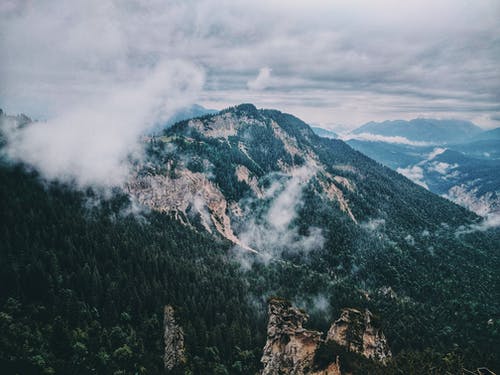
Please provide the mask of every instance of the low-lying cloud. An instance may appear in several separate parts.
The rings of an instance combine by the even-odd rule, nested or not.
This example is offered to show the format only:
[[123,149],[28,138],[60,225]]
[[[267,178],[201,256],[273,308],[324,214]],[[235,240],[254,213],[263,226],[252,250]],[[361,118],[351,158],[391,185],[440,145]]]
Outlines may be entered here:
[[345,141],[352,140],[357,140],[373,142],[380,142],[397,144],[401,144],[415,146],[427,146],[432,145],[431,143],[418,141],[412,141],[405,137],[401,136],[387,136],[376,134],[369,133],[365,133],[353,134],[349,133],[349,134],[341,136],[341,139]]
[[302,195],[303,189],[311,178],[316,173],[316,169],[312,164],[308,164],[291,172],[291,177],[285,181],[277,181],[270,186],[266,194],[272,194],[273,196],[269,209],[264,214],[257,217],[250,217],[238,235],[242,243],[251,248],[258,250],[264,261],[268,261],[276,257],[280,257],[283,252],[294,253],[307,253],[313,250],[322,248],[325,240],[321,228],[310,227],[307,234],[300,234],[294,221],[298,216],[298,211],[303,204]]
[[203,74],[198,68],[185,62],[172,61],[160,64],[145,73],[143,79],[137,82],[117,86],[102,96],[94,96],[74,107],[61,109],[54,117],[46,121],[35,122],[23,127],[11,127],[5,130],[7,142],[6,153],[11,159],[26,163],[38,169],[45,178],[74,182],[80,187],[94,186],[105,187],[120,185],[125,182],[129,174],[132,160],[142,158],[142,137],[148,128],[158,122],[166,119],[179,108],[191,103],[203,84]]
[[427,189],[428,189],[428,187],[424,180],[424,172],[423,168],[417,165],[416,165],[405,168],[397,168],[397,172],[401,174],[415,183]]
[[494,229],[500,228],[500,213],[489,213],[480,223],[476,224],[472,224],[467,226],[463,226],[456,231],[456,236],[459,236],[476,232],[483,232]]

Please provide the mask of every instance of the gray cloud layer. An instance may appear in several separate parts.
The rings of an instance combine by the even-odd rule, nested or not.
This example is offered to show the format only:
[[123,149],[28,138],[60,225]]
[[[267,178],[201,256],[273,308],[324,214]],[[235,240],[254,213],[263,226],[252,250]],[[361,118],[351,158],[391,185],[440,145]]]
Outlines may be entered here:
[[37,2],[6,0],[0,6],[0,48],[3,54],[0,69],[0,105],[12,112],[23,111],[49,117],[60,112],[61,107],[73,106],[84,98],[110,91],[119,83],[140,81],[157,62],[175,60],[189,63],[205,73],[206,83],[200,97],[202,103],[210,107],[222,107],[245,101],[253,102],[260,106],[275,107],[297,114],[310,122],[353,126],[369,120],[417,117],[453,117],[473,120],[482,126],[498,126],[500,114],[500,41],[500,3],[495,0],[470,1],[440,0],[399,1],[395,0],[374,1],[364,0],[342,1],[313,0],[292,2],[273,0],[262,2],[237,0],[135,1],[51,1]]

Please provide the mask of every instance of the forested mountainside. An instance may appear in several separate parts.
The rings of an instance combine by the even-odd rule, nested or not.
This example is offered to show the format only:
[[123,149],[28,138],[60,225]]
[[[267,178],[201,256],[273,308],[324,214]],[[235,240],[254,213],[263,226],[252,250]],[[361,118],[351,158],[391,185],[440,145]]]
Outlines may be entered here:
[[[317,137],[301,120],[275,110],[257,110],[253,105],[241,105],[216,114],[175,124],[160,136],[147,139],[147,160],[136,164],[133,179],[111,199],[104,199],[91,190],[80,192],[62,184],[46,182],[24,166],[12,166],[4,160],[1,169],[1,192],[0,323],[2,329],[0,366],[8,373],[158,373],[163,371],[163,307],[172,304],[185,336],[186,361],[173,372],[203,374],[254,374],[261,369],[260,360],[266,339],[266,299],[274,295],[286,298],[311,313],[308,327],[324,331],[345,308],[370,309],[381,325],[394,356],[384,367],[339,350],[340,363],[352,362],[353,373],[410,374],[456,372],[481,366],[499,370],[500,316],[499,231],[483,228],[478,216],[429,192],[339,141]],[[148,208],[139,214],[130,208],[130,199]]]
[[0,293],[1,302],[0,315],[0,366],[3,374],[73,374],[77,373],[122,374],[146,373],[157,374],[163,372],[163,306],[168,303],[176,306],[179,319],[184,328],[190,369],[195,373],[218,373],[217,368],[229,368],[243,359],[242,374],[249,373],[245,369],[257,367],[265,331],[265,321],[254,319],[256,313],[248,303],[248,287],[240,277],[238,267],[227,259],[227,247],[195,232],[166,215],[151,213],[141,218],[127,214],[127,198],[122,195],[93,206],[96,197],[91,193],[81,193],[57,184],[41,184],[36,174],[25,172],[22,167],[1,166],[1,220]]

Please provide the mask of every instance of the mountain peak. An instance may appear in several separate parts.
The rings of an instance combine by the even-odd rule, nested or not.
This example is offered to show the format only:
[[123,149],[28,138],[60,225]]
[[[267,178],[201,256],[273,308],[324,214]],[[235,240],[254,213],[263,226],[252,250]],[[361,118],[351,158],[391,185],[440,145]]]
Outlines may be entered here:
[[233,113],[237,115],[243,115],[243,114],[247,115],[254,116],[259,114],[259,111],[254,104],[250,103],[243,103],[232,107],[230,107],[220,112],[222,113],[226,113],[228,112]]

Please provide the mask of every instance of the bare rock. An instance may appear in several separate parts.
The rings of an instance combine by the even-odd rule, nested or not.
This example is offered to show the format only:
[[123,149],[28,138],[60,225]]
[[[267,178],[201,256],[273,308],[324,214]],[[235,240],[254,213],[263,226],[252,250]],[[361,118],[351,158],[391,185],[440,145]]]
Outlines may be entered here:
[[308,315],[304,312],[294,307],[287,301],[273,297],[269,302],[268,310],[269,318],[267,333],[268,338],[265,346],[263,356],[261,362],[265,365],[261,375],[300,375],[309,373],[308,369],[312,367],[315,352],[321,340],[321,332],[308,330],[303,328],[303,324],[307,321]]
[[392,355],[384,335],[369,310],[362,312],[356,309],[348,308],[343,309],[340,318],[333,323],[324,340],[321,332],[305,329],[303,326],[309,316],[303,311],[292,306],[290,302],[279,298],[271,298],[268,307],[269,320],[267,330],[267,340],[261,360],[264,366],[261,375],[342,375],[341,368],[341,360],[335,352],[327,353],[322,352],[329,342],[333,342],[353,352],[358,353],[364,357],[384,363]]
[[373,315],[367,310],[363,313],[357,309],[347,308],[342,311],[341,317],[333,323],[328,332],[326,341],[333,341],[351,351],[359,353],[368,358],[383,362],[392,356],[391,352],[384,334],[373,322]]
[[304,329],[303,324],[308,320],[308,315],[303,311],[294,307],[287,301],[278,298],[274,298],[269,301],[268,311],[269,315],[268,329],[267,333],[268,337],[264,350],[263,356],[261,360],[264,366],[261,375],[341,375],[339,361],[338,357],[332,358],[332,362],[326,367],[322,369],[316,369],[314,365],[314,358],[319,345],[323,342],[321,332]]
[[165,347],[164,356],[164,365],[167,370],[171,370],[176,367],[186,362],[184,342],[184,333],[182,328],[177,323],[174,314],[174,310],[172,306],[168,305],[164,309],[164,343]]

